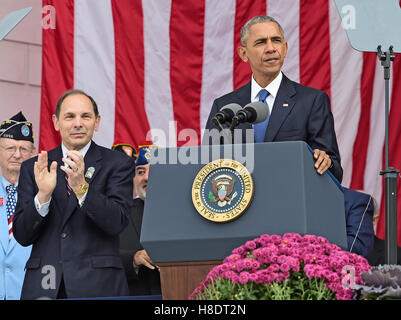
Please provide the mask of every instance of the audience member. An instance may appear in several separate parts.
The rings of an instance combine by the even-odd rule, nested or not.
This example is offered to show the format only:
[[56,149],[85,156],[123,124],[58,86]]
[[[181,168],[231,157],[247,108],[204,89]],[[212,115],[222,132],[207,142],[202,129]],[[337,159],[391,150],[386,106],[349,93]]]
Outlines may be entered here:
[[22,286],[25,274],[25,265],[31,252],[31,246],[23,247],[15,240],[12,230],[12,226],[16,203],[18,199],[18,195],[17,190],[19,186],[18,181],[22,162],[34,156],[36,150],[34,144],[34,140],[32,128],[32,124],[26,120],[23,114],[20,112],[8,120],[2,122],[0,128],[0,167],[1,171],[0,180],[0,242],[2,250],[0,248],[0,299],[13,300],[20,299]]
[[33,245],[31,255],[26,265],[26,272],[21,299],[35,299],[40,297],[59,298],[78,298],[123,296],[129,294],[127,282],[119,252],[119,233],[124,229],[128,222],[129,209],[132,203],[134,164],[125,156],[98,145],[91,140],[95,131],[99,129],[100,117],[95,100],[81,90],[69,90],[62,95],[57,104],[53,120],[55,130],[60,132],[62,142],[58,147],[50,151],[41,151],[38,156],[23,163],[21,167],[20,182],[18,192],[18,200],[13,225],[13,232],[18,242],[25,246]]
[[149,171],[150,166],[149,161],[151,153],[149,149],[155,146],[140,146],[138,157],[136,163],[134,182],[134,188],[137,197],[134,200],[134,204],[131,211],[130,222],[126,229],[120,234],[120,252],[126,272],[130,291],[130,295],[161,295],[160,275],[158,268],[153,262],[146,251],[140,243],[141,228],[145,202]]

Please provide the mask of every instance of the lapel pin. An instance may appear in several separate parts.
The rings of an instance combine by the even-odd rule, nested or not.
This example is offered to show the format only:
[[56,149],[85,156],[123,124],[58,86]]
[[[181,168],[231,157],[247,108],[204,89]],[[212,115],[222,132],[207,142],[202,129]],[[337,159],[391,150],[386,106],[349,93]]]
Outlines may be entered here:
[[91,179],[95,171],[95,168],[93,167],[89,167],[86,172],[85,177],[86,178]]
[[2,196],[0,199],[0,206],[3,206],[4,202],[4,198]]
[[288,103],[284,103],[283,106],[284,107],[288,107],[290,105]]

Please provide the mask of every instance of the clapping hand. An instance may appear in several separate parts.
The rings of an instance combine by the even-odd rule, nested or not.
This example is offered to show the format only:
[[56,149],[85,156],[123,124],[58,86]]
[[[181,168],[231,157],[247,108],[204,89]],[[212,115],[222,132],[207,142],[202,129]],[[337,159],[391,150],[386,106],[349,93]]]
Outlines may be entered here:
[[37,185],[39,190],[37,195],[38,197],[39,203],[43,204],[44,203],[50,200],[51,195],[56,186],[57,180],[57,162],[55,161],[51,162],[50,170],[48,170],[48,158],[47,151],[41,151],[38,156],[38,160],[34,164],[34,171],[35,181]]
[[61,166],[60,169],[66,173],[68,177],[68,183],[70,187],[74,190],[78,190],[82,184],[86,183],[84,176],[85,164],[83,156],[80,152],[76,151],[69,151],[66,153],[67,157],[62,159],[68,166]]

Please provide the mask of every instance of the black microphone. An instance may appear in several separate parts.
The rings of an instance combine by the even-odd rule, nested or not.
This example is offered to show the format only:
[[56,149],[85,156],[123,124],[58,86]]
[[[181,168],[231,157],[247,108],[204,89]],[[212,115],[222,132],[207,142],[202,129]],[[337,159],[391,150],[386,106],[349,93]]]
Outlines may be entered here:
[[258,102],[253,102],[246,105],[243,109],[239,110],[233,118],[232,125],[235,125],[232,127],[234,127],[240,123],[244,122],[248,122],[253,124],[262,122],[266,120],[269,114],[269,110],[267,107],[263,102],[257,101]]
[[213,123],[214,123],[218,126],[221,126],[222,123],[231,122],[234,116],[242,109],[240,105],[235,103],[231,103],[231,104],[226,105],[219,110],[212,119]]

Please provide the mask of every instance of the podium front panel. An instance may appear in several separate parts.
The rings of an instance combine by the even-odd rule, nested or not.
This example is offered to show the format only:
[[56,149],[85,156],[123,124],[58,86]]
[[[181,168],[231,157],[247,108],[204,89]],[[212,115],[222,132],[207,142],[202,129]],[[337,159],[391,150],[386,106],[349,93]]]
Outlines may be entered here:
[[[254,144],[254,162],[243,163],[249,169],[253,167],[252,174],[254,185],[254,197],[247,211],[237,219],[226,223],[217,223],[206,219],[197,212],[192,202],[191,192],[194,179],[199,171],[209,162],[224,157],[224,145],[193,147],[185,149],[188,155],[192,154],[193,163],[185,164],[174,161],[184,149],[176,148],[159,149],[155,157],[165,154],[168,164],[160,163],[151,164],[141,234],[141,242],[154,262],[201,261],[222,260],[236,247],[263,234],[282,234],[290,232],[320,235],[343,248],[347,249],[343,193],[327,174],[320,175],[315,171],[313,158],[304,142],[277,142]],[[231,148],[242,148],[242,155],[246,154],[246,145],[232,145]],[[202,158],[207,152],[203,149],[208,147],[209,161]]]

